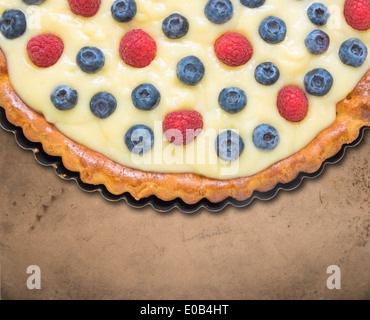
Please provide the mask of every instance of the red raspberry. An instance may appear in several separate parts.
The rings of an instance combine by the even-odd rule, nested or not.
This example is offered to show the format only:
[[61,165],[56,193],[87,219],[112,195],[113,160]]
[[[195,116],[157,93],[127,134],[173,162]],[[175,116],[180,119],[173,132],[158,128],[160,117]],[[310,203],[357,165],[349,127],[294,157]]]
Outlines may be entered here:
[[53,65],[58,61],[62,54],[64,50],[64,45],[62,40],[56,36],[51,34],[41,34],[43,35],[38,35],[30,39],[27,44],[27,51],[30,59],[36,66],[45,68],[49,67]]
[[78,15],[85,17],[91,17],[95,15],[98,11],[100,7],[101,4],[101,0],[68,0],[71,11],[75,14]]
[[156,43],[150,35],[140,29],[134,29],[124,35],[120,42],[119,53],[124,62],[132,67],[141,68],[148,66],[155,57],[156,55],[157,47]]
[[215,52],[218,59],[227,65],[234,67],[243,65],[247,63],[251,58],[253,54],[253,48],[247,38],[240,34],[235,32],[230,32],[225,34],[216,40],[214,47]]
[[165,117],[163,123],[163,129],[166,139],[172,143],[176,145],[182,145],[187,144],[193,141],[199,134],[203,128],[203,120],[202,115],[198,112],[194,110],[180,110],[169,113]]
[[306,116],[308,111],[308,101],[305,94],[300,87],[293,86],[286,86],[279,91],[277,101],[277,107],[279,112],[282,117],[289,121],[294,122],[299,122],[303,120]]
[[357,30],[366,30],[370,28],[370,0],[346,0],[344,7],[344,15],[347,22],[350,26]]

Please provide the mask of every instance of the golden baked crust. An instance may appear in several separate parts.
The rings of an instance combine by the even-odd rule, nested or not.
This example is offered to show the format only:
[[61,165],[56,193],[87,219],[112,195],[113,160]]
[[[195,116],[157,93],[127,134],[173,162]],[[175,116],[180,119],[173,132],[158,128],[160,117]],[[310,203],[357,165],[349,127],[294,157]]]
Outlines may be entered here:
[[65,136],[41,115],[26,105],[18,96],[10,84],[5,54],[0,49],[0,105],[5,109],[7,119],[13,124],[22,128],[27,139],[34,142],[41,142],[46,153],[53,156],[60,156],[65,167],[71,171],[79,172],[81,180],[85,183],[97,185],[104,184],[110,192],[117,195],[128,192],[136,199],[144,198],[154,195],[165,201],[181,198],[186,203],[193,204],[205,198],[213,202],[219,202],[229,197],[242,201],[250,197],[254,191],[268,191],[272,189],[279,183],[287,183],[293,180],[301,172],[312,173],[319,169],[323,161],[339,152],[342,146],[355,140],[358,136],[360,128],[370,125],[370,69],[350,94],[342,101],[337,104],[337,116],[335,122],[328,128],[322,131],[308,146],[289,157],[252,176],[227,180],[216,180],[189,173],[159,173],[145,172],[129,168],[112,161],[105,156],[89,149],[73,141]]

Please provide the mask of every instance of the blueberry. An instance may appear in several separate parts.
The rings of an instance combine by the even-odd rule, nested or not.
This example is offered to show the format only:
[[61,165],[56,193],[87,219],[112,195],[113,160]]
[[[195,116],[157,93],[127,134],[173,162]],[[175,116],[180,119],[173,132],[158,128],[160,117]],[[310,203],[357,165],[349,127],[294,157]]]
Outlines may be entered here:
[[52,92],[50,97],[52,102],[56,109],[63,111],[70,110],[75,107],[78,101],[78,94],[76,90],[67,85],[58,85]]
[[239,135],[239,134],[232,130],[226,130],[218,135],[216,141],[215,146],[218,157],[226,161],[234,161],[238,159],[243,151],[245,146],[243,139]]
[[202,62],[197,57],[193,56],[188,56],[182,59],[181,59],[177,65],[177,76],[180,81],[185,84],[190,86],[194,86],[198,84],[202,79],[204,75],[205,71],[205,68]]
[[77,63],[81,69],[83,71],[90,74],[93,74],[101,70],[105,63],[105,58],[103,52],[99,49],[95,47],[84,47],[78,52],[76,60],[77,60]]
[[116,0],[113,4],[111,8],[111,12],[114,19],[119,22],[128,22],[132,20],[136,14],[137,12],[137,6],[135,0]]
[[23,0],[23,2],[27,3],[25,4],[34,5],[38,5],[43,3],[44,2],[46,1],[44,0]]
[[247,103],[247,97],[244,91],[238,88],[234,87],[230,87],[228,88],[224,88],[221,92],[218,99],[219,104],[222,109],[227,112],[231,114],[233,114],[237,113],[241,111],[246,107]]
[[278,68],[274,63],[270,62],[266,62],[258,65],[255,70],[255,77],[256,81],[263,85],[267,86],[272,85],[276,83],[280,76],[280,72]]
[[103,91],[98,93],[93,96],[90,102],[90,109],[93,114],[97,117],[101,119],[104,119],[110,116],[115,110],[117,106],[117,102],[115,98],[111,93]]
[[259,27],[259,33],[262,39],[269,43],[274,44],[282,42],[285,38],[287,30],[286,25],[284,21],[278,18],[273,16],[270,16],[265,19],[262,22]]
[[265,2],[265,0],[240,0],[241,4],[247,7],[252,8],[256,8],[262,6]]
[[139,124],[140,125],[135,125],[129,129],[125,135],[124,139],[125,143],[128,148],[132,153],[141,155],[148,152],[153,148],[154,142],[154,134],[151,128],[145,125]]
[[320,30],[314,30],[306,36],[305,40],[305,44],[308,50],[311,54],[318,55],[323,53],[327,51],[328,48],[330,43],[330,39],[328,35],[324,32]]
[[230,0],[209,0],[206,6],[204,11],[207,18],[212,22],[216,24],[221,24],[225,23],[231,19],[233,15],[233,6]]
[[307,73],[304,79],[304,84],[307,92],[315,96],[323,96],[327,94],[330,90],[333,84],[333,78],[331,74],[326,70],[322,68],[317,68]]
[[132,100],[135,107],[141,110],[145,110],[147,111],[152,110],[157,107],[160,101],[160,94],[157,88],[151,84],[148,83],[144,83],[135,88],[132,93]]
[[4,11],[1,17],[0,22],[0,30],[4,37],[8,39],[14,39],[19,37],[25,33],[27,26],[26,18],[23,12],[19,10],[16,10],[10,9],[5,11]]
[[328,8],[323,4],[321,3],[314,3],[308,8],[307,13],[308,17],[313,24],[320,26],[322,26],[326,24],[330,15]]
[[262,124],[255,128],[255,129],[253,133],[253,142],[256,147],[257,148],[264,151],[270,151],[274,149],[279,143],[280,139],[277,130],[272,126],[268,124]]
[[177,13],[174,13],[169,16],[163,21],[162,25],[162,29],[164,33],[168,38],[173,39],[178,39],[183,37],[188,33],[189,27],[189,23],[187,19],[183,16]]
[[351,38],[343,43],[340,48],[339,52],[339,56],[342,62],[347,65],[355,67],[359,67],[362,66],[365,61],[367,57],[368,51],[366,45],[359,39],[355,38]]

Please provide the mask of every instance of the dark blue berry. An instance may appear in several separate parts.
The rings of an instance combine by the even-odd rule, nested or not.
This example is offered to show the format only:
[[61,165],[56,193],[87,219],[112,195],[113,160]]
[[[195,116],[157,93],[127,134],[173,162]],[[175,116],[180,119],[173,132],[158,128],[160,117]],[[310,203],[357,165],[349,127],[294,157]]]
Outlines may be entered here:
[[327,51],[328,48],[330,43],[330,39],[328,35],[324,32],[320,30],[314,30],[306,36],[305,40],[305,44],[308,50],[311,54],[318,55],[323,53]]
[[277,130],[272,126],[268,124],[262,124],[255,128],[255,129],[253,133],[253,142],[256,147],[257,148],[264,151],[270,151],[274,149],[279,143],[280,139]]
[[157,88],[151,84],[147,83],[144,83],[135,88],[132,93],[132,101],[136,108],[147,111],[152,110],[158,106],[161,97],[159,92]]
[[265,2],[265,0],[240,0],[241,3],[245,6],[251,8],[256,8],[262,6]]
[[113,4],[111,8],[111,12],[114,19],[119,22],[128,22],[132,20],[136,14],[137,12],[137,6],[135,0],[116,0]]
[[259,27],[259,33],[262,39],[267,42],[272,44],[276,44],[282,42],[285,38],[287,30],[286,25],[284,21],[278,18],[273,16],[270,16],[265,19],[262,22]]
[[351,38],[343,43],[340,48],[339,52],[339,56],[342,62],[347,65],[354,67],[358,67],[362,66],[365,61],[367,57],[368,51],[366,45],[359,39],[355,38]]
[[222,109],[227,112],[233,114],[237,113],[241,111],[246,107],[247,103],[247,97],[244,91],[241,89],[234,87],[227,87],[229,88],[224,88],[221,92],[218,99],[219,104]]
[[93,114],[97,117],[101,119],[104,119],[110,116],[115,110],[117,106],[117,102],[115,98],[111,93],[103,91],[98,93],[93,96],[90,102],[90,109]]
[[75,107],[78,101],[78,94],[76,90],[67,85],[58,85],[52,92],[50,97],[52,102],[56,109],[63,111],[70,110]]
[[255,80],[261,84],[268,86],[276,83],[280,76],[280,72],[277,66],[271,62],[266,62],[258,65],[255,70]]
[[47,0],[23,0],[23,2],[27,3],[25,4],[33,5],[37,5],[41,4]]
[[330,90],[333,84],[333,78],[331,74],[326,70],[322,68],[317,68],[307,73],[304,79],[304,83],[305,85],[306,91],[312,95],[317,96],[323,96],[327,94]]
[[187,19],[183,16],[177,13],[174,13],[169,16],[163,21],[162,25],[162,29],[164,33],[168,38],[173,39],[178,39],[183,37],[188,33],[189,27],[189,23]]
[[93,74],[97,72],[102,69],[105,63],[105,58],[103,52],[99,49],[95,47],[84,47],[78,52],[76,60],[77,60],[77,63],[81,69],[83,71],[90,74]]
[[206,5],[205,10],[205,14],[208,19],[212,22],[216,24],[221,24],[225,23],[231,19],[233,15],[233,6],[230,0],[210,0]]
[[148,152],[153,148],[154,142],[154,134],[151,128],[145,125],[139,124],[140,125],[135,125],[129,129],[125,135],[124,140],[126,145],[131,152],[135,154],[141,155]]
[[14,39],[19,37],[23,35],[26,30],[27,26],[26,18],[23,12],[19,10],[16,10],[11,9],[4,11],[4,12],[1,17],[0,22],[0,30],[4,37],[8,39]]
[[188,56],[184,58],[180,60],[180,61],[177,65],[177,76],[180,81],[185,84],[190,86],[194,86],[198,84],[202,79],[204,75],[205,71],[205,68],[202,62],[197,57],[193,56]]
[[229,162],[237,160],[239,158],[245,147],[243,139],[239,135],[239,134],[232,130],[226,130],[218,135],[215,144],[216,152],[219,158]]
[[328,8],[323,4],[321,3],[314,3],[308,8],[307,13],[308,17],[313,24],[320,26],[322,26],[326,24],[330,15]]

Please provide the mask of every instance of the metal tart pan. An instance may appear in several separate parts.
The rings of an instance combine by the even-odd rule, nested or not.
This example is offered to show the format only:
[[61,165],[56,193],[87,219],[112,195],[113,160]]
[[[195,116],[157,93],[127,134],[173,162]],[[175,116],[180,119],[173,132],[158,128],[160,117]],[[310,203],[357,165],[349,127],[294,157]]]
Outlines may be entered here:
[[153,196],[139,200],[134,199],[128,192],[120,195],[115,195],[109,192],[104,185],[92,185],[82,182],[78,172],[73,172],[68,170],[63,166],[61,158],[48,155],[43,149],[41,143],[30,142],[24,135],[22,129],[11,124],[6,118],[4,109],[0,106],[0,126],[5,130],[14,134],[17,144],[22,148],[26,150],[32,151],[37,162],[44,166],[53,167],[57,175],[64,180],[74,180],[81,189],[86,192],[98,192],[108,201],[116,202],[125,201],[130,206],[134,208],[143,208],[147,206],[152,206],[157,212],[169,212],[176,208],[185,213],[194,213],[203,208],[211,212],[218,212],[230,205],[239,208],[243,208],[248,206],[256,199],[265,201],[273,199],[281,190],[287,191],[291,191],[297,188],[305,178],[316,178],[322,173],[326,165],[338,163],[343,157],[347,148],[357,146],[362,140],[366,131],[369,127],[363,127],[360,131],[358,138],[350,144],[343,145],[340,151],[334,156],[324,161],[319,169],[313,173],[300,173],[295,179],[288,183],[284,184],[278,184],[271,190],[267,192],[260,192],[256,191],[247,199],[243,201],[238,201],[232,198],[228,198],[221,202],[213,203],[204,198],[196,204],[187,204],[180,199],[176,199],[171,201],[163,201],[158,198]]

